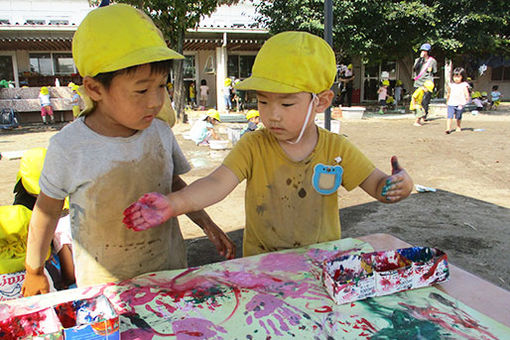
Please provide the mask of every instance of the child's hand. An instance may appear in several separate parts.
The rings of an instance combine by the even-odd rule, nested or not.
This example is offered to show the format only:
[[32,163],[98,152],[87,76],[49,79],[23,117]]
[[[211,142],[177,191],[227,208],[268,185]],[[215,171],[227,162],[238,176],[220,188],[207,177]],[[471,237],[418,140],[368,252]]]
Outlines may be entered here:
[[173,216],[169,200],[166,196],[156,192],[144,194],[137,202],[132,204],[123,212],[124,216],[123,223],[126,224],[127,228],[137,231],[142,231],[159,225],[166,221]]
[[204,232],[212,243],[215,245],[220,255],[228,259],[235,259],[236,246],[228,236],[213,222],[202,226]]
[[394,203],[399,201],[409,196],[413,188],[413,181],[404,169],[400,167],[397,157],[393,156],[391,159],[392,171],[392,176],[387,177],[385,185],[382,189],[381,196],[385,197],[390,203]]
[[25,265],[26,269],[24,282],[21,291],[24,297],[32,296],[36,295],[49,293],[50,289],[49,281],[44,273],[44,267],[41,267],[35,270],[29,266]]

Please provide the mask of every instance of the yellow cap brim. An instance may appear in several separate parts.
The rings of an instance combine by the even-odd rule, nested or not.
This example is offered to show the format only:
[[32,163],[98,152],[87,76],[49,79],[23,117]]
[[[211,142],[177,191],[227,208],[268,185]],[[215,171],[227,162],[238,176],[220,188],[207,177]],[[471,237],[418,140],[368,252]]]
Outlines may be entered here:
[[251,90],[268,92],[279,93],[295,93],[304,92],[299,88],[276,81],[264,78],[257,77],[253,77],[253,76],[242,81],[235,85],[235,89],[244,90]]
[[142,50],[137,50],[120,58],[116,59],[112,64],[102,66],[100,70],[94,70],[89,76],[93,77],[100,73],[103,73],[117,71],[129,67],[147,64],[155,62],[173,59],[184,59],[184,56],[164,46],[153,46],[155,47],[146,48]]

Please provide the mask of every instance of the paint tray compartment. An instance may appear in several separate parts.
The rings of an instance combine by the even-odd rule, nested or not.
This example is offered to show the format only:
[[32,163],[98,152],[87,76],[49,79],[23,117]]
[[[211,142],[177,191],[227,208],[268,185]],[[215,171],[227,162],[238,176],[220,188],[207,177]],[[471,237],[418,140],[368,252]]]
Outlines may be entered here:
[[449,272],[447,256],[444,252],[436,248],[422,247],[410,247],[396,250],[401,254],[412,262],[412,288],[419,288],[446,281],[449,276]]
[[341,304],[370,297],[375,296],[375,283],[373,271],[371,266],[367,266],[361,255],[348,255],[329,261],[325,261],[323,267],[323,276],[325,287],[329,294],[337,304]]
[[401,291],[423,287],[445,281],[449,275],[447,257],[445,253],[435,248],[421,247],[410,247],[401,249],[367,253],[359,255],[349,255],[327,260],[323,264],[323,277],[325,288],[336,303],[341,304],[371,297],[391,294]]
[[0,322],[0,338],[7,340],[50,339],[57,340],[116,340],[120,339],[119,327],[119,317],[106,297],[102,295],[92,298],[72,301],[64,303],[29,314],[13,316],[7,320]]

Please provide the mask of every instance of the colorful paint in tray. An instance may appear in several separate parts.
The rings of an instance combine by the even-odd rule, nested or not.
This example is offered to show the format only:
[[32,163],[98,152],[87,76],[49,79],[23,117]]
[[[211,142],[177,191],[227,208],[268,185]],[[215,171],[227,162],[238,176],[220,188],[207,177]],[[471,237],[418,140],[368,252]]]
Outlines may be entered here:
[[0,322],[0,338],[8,340],[13,339],[56,339],[75,340],[79,339],[96,340],[116,340],[120,339],[119,328],[119,318],[109,301],[105,296],[101,295],[94,298],[72,301],[60,304],[53,308],[49,308],[26,315],[16,316]]
[[359,255],[349,255],[325,261],[323,265],[323,277],[325,288],[336,303],[341,304],[371,297],[387,295],[406,290],[424,287],[447,280],[449,275],[447,255],[443,252],[435,248],[421,247],[410,247],[401,249],[367,253]]

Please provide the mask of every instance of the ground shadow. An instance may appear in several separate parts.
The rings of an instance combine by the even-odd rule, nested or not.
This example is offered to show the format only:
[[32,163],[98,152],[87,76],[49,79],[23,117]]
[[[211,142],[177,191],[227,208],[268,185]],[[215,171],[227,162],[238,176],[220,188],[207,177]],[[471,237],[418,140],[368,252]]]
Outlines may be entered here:
[[58,131],[64,127],[64,126],[70,122],[57,122],[53,124],[45,125],[41,123],[26,123],[16,128],[12,129],[0,129],[0,135],[18,135],[35,132],[54,131]]
[[[389,233],[413,245],[436,247],[446,252],[450,262],[501,287],[510,290],[510,257],[507,252],[510,247],[510,209],[473,198],[455,194],[447,191],[438,190],[435,194],[431,192],[414,194],[404,201],[391,205],[373,202],[341,209],[342,238],[357,237],[374,233]],[[206,237],[185,240],[188,247],[188,266],[197,266],[224,260],[218,254],[211,242]],[[242,229],[228,233],[237,246],[237,257],[242,257]]]

